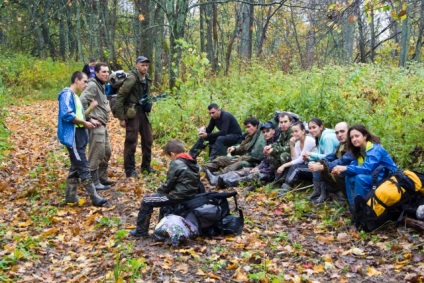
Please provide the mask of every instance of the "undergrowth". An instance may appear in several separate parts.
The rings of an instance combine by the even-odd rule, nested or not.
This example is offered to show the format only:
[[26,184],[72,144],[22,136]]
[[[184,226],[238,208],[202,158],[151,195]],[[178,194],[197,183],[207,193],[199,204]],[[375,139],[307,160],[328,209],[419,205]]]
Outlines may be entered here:
[[[314,117],[320,117],[328,128],[341,121],[346,121],[351,124],[362,123],[381,138],[383,146],[391,153],[401,167],[412,166],[409,152],[416,146],[420,146],[424,137],[424,108],[421,98],[424,87],[424,69],[422,64],[413,64],[404,69],[385,65],[374,65],[328,66],[322,69],[315,69],[287,74],[277,70],[270,70],[267,66],[256,63],[247,64],[225,76],[220,74],[212,76],[208,60],[193,47],[186,44],[182,47],[185,51],[181,62],[182,68],[177,83],[178,89],[166,98],[155,103],[151,116],[156,142],[162,144],[171,138],[178,138],[185,141],[188,146],[194,143],[197,137],[197,128],[208,123],[207,105],[214,102],[234,114],[241,124],[244,119],[254,116],[263,121],[271,119],[276,110],[285,110],[297,113],[306,121]],[[5,100],[9,104],[38,100],[54,100],[62,88],[69,85],[69,78],[72,72],[81,69],[82,64],[57,62],[50,59],[40,60],[17,54],[11,55],[0,55],[0,61],[3,67],[0,73],[5,86],[4,93]],[[423,170],[423,164],[411,169]]]

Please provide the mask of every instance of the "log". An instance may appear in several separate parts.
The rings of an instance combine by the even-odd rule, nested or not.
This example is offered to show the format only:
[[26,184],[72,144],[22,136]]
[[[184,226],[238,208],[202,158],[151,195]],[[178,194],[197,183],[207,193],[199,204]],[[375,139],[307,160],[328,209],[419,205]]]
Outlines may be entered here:
[[424,231],[424,222],[419,220],[414,219],[406,217],[405,220],[405,226],[408,227],[420,230],[420,231]]

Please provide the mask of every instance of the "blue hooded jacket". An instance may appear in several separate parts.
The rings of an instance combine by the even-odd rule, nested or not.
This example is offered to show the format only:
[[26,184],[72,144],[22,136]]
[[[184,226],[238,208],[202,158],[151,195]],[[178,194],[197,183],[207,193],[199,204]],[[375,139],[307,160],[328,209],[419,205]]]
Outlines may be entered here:
[[58,120],[57,135],[60,142],[66,146],[72,147],[74,143],[75,129],[75,125],[73,122],[76,117],[76,107],[74,98],[74,94],[70,88],[64,88],[58,96],[59,105],[58,116]]

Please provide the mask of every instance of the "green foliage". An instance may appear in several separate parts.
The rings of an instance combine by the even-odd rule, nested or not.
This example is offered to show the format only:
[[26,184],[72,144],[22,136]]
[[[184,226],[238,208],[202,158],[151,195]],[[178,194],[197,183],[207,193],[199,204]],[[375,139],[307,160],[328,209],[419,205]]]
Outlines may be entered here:
[[21,54],[2,54],[0,57],[0,63],[2,66],[0,73],[0,77],[6,88],[5,96],[13,100],[19,99],[20,103],[23,98],[28,101],[56,99],[57,95],[62,88],[70,84],[70,76],[74,71],[78,71],[82,69],[82,63],[67,63],[54,61],[50,58],[43,60]]
[[3,86],[2,78],[0,76],[0,162],[5,158],[4,153],[9,147],[9,142],[8,144],[7,139],[9,135],[9,131],[6,127],[4,123],[4,119],[6,114],[6,112],[4,108],[6,104],[6,99],[4,95],[5,90]]
[[[196,133],[198,128],[208,123],[207,105],[214,102],[234,114],[240,122],[253,115],[263,121],[271,119],[275,110],[286,110],[297,113],[306,121],[314,117],[320,117],[328,128],[341,121],[346,121],[351,124],[362,123],[381,138],[383,146],[389,151],[401,167],[411,166],[409,153],[415,145],[421,145],[424,138],[423,122],[424,118],[424,106],[420,101],[424,83],[422,79],[424,72],[422,65],[418,64],[410,65],[408,69],[376,65],[353,65],[349,67],[331,66],[321,69],[313,69],[309,72],[301,72],[290,74],[279,72],[270,73],[264,65],[252,64],[243,72],[233,72],[230,76],[213,78],[207,81],[192,77],[189,84],[181,84],[179,93],[157,103],[151,118],[157,141],[163,144],[170,138],[178,138],[184,140],[187,145],[192,145],[197,137]],[[191,52],[188,59],[183,56],[183,61],[198,65],[190,56],[195,56]]]

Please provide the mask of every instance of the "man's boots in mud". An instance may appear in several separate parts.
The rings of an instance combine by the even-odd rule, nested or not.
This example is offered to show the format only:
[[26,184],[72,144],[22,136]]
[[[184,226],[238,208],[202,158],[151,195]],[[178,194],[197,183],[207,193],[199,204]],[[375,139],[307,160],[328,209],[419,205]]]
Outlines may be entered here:
[[108,179],[108,173],[107,175],[108,167],[108,166],[104,167],[99,167],[98,172],[99,180],[101,184],[107,186],[111,186],[115,184],[115,182]]
[[321,192],[320,196],[316,199],[313,200],[314,203],[320,203],[324,202],[329,199],[329,196],[328,189],[325,183],[323,182],[321,182]]
[[137,225],[136,229],[131,230],[130,233],[132,236],[137,237],[147,237],[150,223],[151,214],[150,214],[143,216],[139,213],[137,220]]
[[77,195],[77,188],[79,183],[79,179],[77,178],[68,178],[67,181],[66,186],[65,199],[65,203],[78,203],[79,199]]
[[99,180],[98,170],[93,170],[95,171],[91,171],[91,175],[92,181],[97,191],[98,190],[106,190],[110,189],[110,186],[106,186],[102,184]]
[[97,194],[95,185],[94,184],[91,179],[85,179],[84,181],[83,179],[83,184],[86,191],[89,195],[91,199],[93,206],[94,206],[100,207],[104,205],[107,201],[108,200],[101,197]]
[[218,181],[219,177],[212,174],[209,170],[210,169],[205,169],[206,176],[209,182],[212,186],[216,186],[218,185]]

